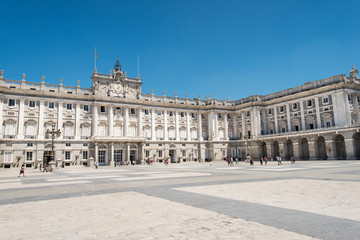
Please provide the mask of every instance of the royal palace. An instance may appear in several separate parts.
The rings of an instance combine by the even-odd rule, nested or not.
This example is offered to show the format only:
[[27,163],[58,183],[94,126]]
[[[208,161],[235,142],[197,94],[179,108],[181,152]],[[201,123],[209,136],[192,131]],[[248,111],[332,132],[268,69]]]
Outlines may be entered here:
[[4,71],[0,70],[0,167],[15,167],[24,164],[28,167],[37,167],[41,162],[53,160],[56,164],[89,166],[95,164],[113,166],[118,163],[132,161],[138,164],[148,161],[176,163],[186,161],[220,161],[230,157],[242,159],[281,156],[284,160],[293,157],[298,160],[360,159],[360,117],[359,113],[360,91],[360,81],[357,71],[353,65],[349,76],[343,74],[316,81],[309,81],[302,85],[263,96],[259,95],[251,96],[234,101],[213,99],[208,96],[203,99],[174,96],[167,96],[165,92],[160,96],[141,93],[142,81],[139,75],[135,78],[128,77],[117,60],[112,71],[108,74],[101,74],[95,70],[91,76],[92,88],[82,88],[78,80],[77,86],[64,86],[60,78],[60,85],[46,84],[44,76],[41,82],[28,82],[23,73],[22,80],[5,79]]

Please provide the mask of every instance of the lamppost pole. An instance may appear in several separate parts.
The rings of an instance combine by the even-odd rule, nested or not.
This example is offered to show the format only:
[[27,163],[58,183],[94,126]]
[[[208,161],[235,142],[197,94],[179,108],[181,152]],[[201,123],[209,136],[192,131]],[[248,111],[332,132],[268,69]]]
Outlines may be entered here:
[[52,129],[47,129],[46,134],[51,134],[52,138],[51,145],[51,160],[49,161],[54,161],[54,142],[55,136],[61,134],[60,129],[56,130],[55,129],[55,123],[52,124]]

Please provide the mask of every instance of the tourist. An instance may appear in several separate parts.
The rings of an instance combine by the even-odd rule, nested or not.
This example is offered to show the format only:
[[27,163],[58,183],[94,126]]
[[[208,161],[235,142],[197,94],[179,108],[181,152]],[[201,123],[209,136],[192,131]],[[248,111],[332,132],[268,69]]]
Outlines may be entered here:
[[293,155],[291,158],[291,164],[294,164],[295,163],[295,159]]
[[41,162],[39,165],[39,169],[41,173],[42,166]]
[[23,174],[23,178],[24,176],[25,178],[24,169],[25,171],[24,164],[22,164],[19,175],[18,176],[19,178],[21,174]]
[[235,158],[236,164],[237,166],[238,164],[238,158],[237,157]]
[[260,160],[260,165],[263,165],[263,157],[261,157]]
[[253,165],[254,165],[253,159],[251,157],[250,159],[250,166]]
[[212,166],[212,159],[210,157],[210,166]]
[[279,156],[276,156],[276,159],[279,166],[280,164],[280,160]]
[[268,160],[266,155],[264,158],[264,162],[266,166],[267,164],[267,162]]
[[98,162],[95,163],[95,168],[98,169]]

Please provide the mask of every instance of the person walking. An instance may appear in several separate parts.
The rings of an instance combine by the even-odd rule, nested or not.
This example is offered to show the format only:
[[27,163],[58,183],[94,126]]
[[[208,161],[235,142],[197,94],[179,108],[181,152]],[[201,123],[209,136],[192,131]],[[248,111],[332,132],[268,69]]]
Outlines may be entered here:
[[18,176],[19,178],[21,174],[23,174],[23,178],[24,176],[25,178],[24,169],[25,171],[24,164],[22,164],[19,175]]
[[254,165],[253,159],[251,157],[250,159],[250,166],[253,165]]
[[266,166],[267,164],[267,162],[268,160],[266,155],[264,158],[264,162]]

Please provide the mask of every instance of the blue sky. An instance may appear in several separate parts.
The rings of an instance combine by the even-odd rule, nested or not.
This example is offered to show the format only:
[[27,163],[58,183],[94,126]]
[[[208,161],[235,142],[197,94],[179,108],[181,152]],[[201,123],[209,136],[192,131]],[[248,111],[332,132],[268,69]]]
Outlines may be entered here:
[[4,77],[8,79],[21,80],[21,74],[25,72],[27,81],[39,82],[44,74],[46,83],[58,84],[60,78],[64,78],[63,85],[76,86],[76,81],[80,80],[82,87],[91,87],[91,75],[94,69],[94,48],[97,47],[98,57],[97,66],[98,72],[109,73],[118,57],[130,77],[137,77],[137,55],[140,55],[140,72],[143,83],[142,92],[149,93],[153,88],[155,94],[161,95],[164,89],[167,96],[174,96],[175,90],[183,98],[187,92],[192,99],[200,94],[202,99],[209,93],[211,98],[235,100],[257,94],[264,95],[300,85],[309,80],[313,81],[339,74],[348,73],[352,65],[360,66],[360,42],[359,19],[360,1],[232,1],[195,1],[170,1],[145,0],[113,1],[1,1],[0,26],[0,69],[4,70]]

